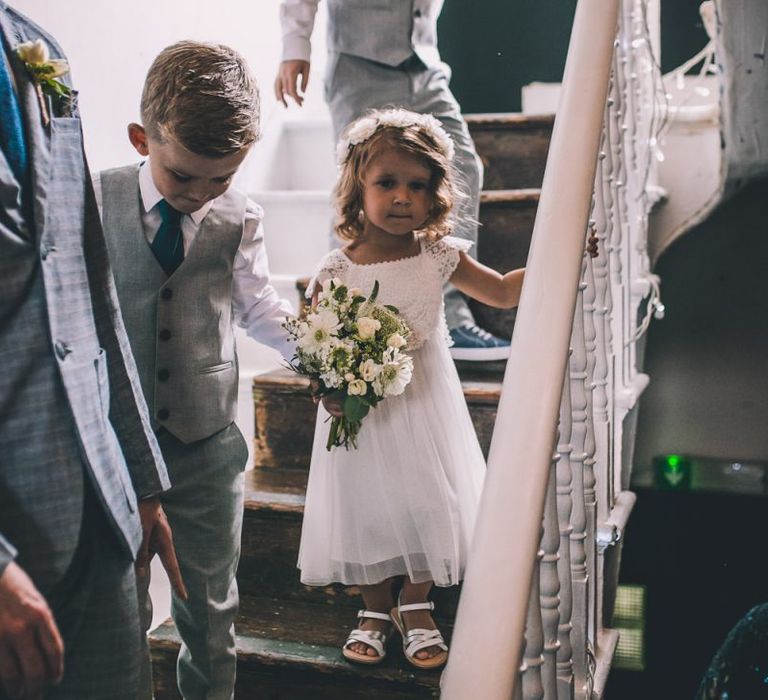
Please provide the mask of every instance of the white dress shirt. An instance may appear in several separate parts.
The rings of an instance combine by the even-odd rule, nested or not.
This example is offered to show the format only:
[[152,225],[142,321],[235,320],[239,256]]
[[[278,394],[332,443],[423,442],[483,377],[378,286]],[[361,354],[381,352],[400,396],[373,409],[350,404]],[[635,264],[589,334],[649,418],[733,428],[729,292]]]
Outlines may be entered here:
[[310,61],[311,51],[311,44],[310,40],[314,25],[319,0],[282,0],[279,12],[283,43],[282,60],[299,60]]
[[[288,335],[282,324],[286,316],[295,314],[290,302],[280,297],[270,283],[267,254],[264,243],[263,209],[248,198],[246,206],[242,238],[233,263],[232,305],[235,323],[246,330],[248,336],[277,350],[288,360],[293,356],[294,344],[288,341]],[[157,205],[163,198],[153,181],[147,159],[139,169],[139,184],[142,207],[141,216],[147,242],[151,245],[161,225],[161,216]],[[182,215],[181,226],[185,254],[193,242],[201,224],[216,200],[211,200],[191,214]],[[102,208],[101,180],[97,175],[93,181],[96,198],[100,212]]]

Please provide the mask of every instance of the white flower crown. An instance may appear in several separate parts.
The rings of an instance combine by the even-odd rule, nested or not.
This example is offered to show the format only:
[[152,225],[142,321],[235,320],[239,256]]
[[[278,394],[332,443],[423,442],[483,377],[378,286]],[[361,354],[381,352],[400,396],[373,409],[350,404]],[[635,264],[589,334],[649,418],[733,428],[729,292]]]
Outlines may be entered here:
[[339,165],[343,165],[347,158],[352,147],[366,141],[380,129],[386,127],[394,127],[404,129],[408,127],[416,127],[424,131],[433,139],[449,161],[453,161],[454,151],[453,141],[437,119],[430,114],[419,114],[400,108],[381,110],[358,119],[344,133],[337,146],[337,161]]

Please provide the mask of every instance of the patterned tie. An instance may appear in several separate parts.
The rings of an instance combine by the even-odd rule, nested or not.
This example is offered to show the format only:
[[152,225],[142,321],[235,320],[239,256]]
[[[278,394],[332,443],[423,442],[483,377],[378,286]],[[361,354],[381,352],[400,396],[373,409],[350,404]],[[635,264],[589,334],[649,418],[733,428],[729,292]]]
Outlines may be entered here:
[[173,208],[163,199],[158,204],[162,222],[160,227],[151,245],[152,250],[157,260],[168,276],[171,276],[181,263],[184,257],[183,239],[181,228],[181,218],[183,214]]
[[[5,57],[3,54],[0,58],[0,145],[11,168],[18,182],[24,186],[27,178],[28,158],[21,111],[19,102],[9,72],[9,68]],[[5,41],[2,45],[5,51]]]

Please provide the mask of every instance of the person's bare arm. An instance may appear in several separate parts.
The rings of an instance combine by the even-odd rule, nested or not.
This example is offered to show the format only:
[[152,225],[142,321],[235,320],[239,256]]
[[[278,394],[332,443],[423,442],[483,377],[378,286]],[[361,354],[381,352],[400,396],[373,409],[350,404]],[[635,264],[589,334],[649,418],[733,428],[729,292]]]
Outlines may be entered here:
[[525,268],[515,269],[503,275],[476,261],[465,253],[461,251],[459,262],[450,279],[456,288],[471,297],[487,305],[498,308],[511,308],[518,305],[520,298]]

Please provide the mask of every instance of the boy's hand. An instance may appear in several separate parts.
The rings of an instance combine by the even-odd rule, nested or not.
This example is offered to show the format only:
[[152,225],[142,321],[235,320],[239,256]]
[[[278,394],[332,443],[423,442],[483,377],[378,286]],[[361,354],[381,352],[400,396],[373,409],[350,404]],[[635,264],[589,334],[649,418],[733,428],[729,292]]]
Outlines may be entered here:
[[280,65],[279,71],[275,81],[274,87],[275,95],[278,101],[282,102],[285,107],[289,107],[285,95],[292,97],[299,107],[302,105],[304,100],[304,94],[308,86],[310,65],[308,61],[294,59],[283,61]]
[[344,393],[340,391],[333,392],[321,397],[316,394],[320,387],[320,383],[315,379],[310,379],[310,390],[314,404],[318,404],[322,401],[324,407],[332,416],[337,417],[343,416],[343,407]]
[[152,557],[157,553],[169,578],[172,587],[180,598],[187,601],[187,592],[183,582],[177,559],[173,542],[171,529],[159,500],[156,496],[139,501],[139,511],[143,533],[143,538],[135,564],[136,569],[139,576],[146,575],[145,569],[149,567]]
[[44,687],[61,682],[64,670],[64,645],[53,615],[45,599],[23,569],[14,562],[10,562],[0,577],[0,691],[10,698],[41,698]]
[[334,392],[323,397],[322,398],[322,402],[325,409],[328,413],[335,417],[343,417],[343,408],[344,392]]
[[591,258],[596,258],[599,254],[599,238],[593,233],[595,232],[590,232],[587,242],[587,252]]

